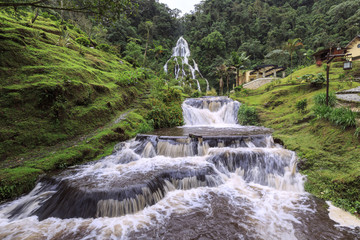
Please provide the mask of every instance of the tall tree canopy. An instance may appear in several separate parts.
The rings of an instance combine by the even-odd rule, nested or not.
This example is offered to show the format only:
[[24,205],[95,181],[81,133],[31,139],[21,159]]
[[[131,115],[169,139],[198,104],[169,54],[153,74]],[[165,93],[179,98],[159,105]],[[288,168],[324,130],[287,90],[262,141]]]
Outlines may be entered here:
[[119,16],[126,11],[131,12],[135,9],[136,5],[130,0],[5,0],[7,1],[0,0],[0,7],[12,7],[16,8],[29,6],[37,8],[57,10],[79,12],[98,15],[99,16],[103,16],[114,19]]

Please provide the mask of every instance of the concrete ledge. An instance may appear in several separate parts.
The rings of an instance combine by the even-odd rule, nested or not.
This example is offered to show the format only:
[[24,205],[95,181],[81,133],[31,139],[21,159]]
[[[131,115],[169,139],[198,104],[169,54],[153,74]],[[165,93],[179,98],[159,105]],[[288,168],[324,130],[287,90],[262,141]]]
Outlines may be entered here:
[[256,89],[264,85],[273,81],[273,80],[280,79],[278,78],[259,78],[243,85],[243,88],[248,89]]

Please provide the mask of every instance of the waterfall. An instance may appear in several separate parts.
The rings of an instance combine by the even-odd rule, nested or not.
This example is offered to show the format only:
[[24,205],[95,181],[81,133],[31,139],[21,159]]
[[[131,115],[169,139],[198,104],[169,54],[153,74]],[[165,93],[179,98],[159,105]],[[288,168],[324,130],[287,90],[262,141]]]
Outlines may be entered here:
[[237,113],[241,103],[232,100],[226,97],[202,97],[204,98],[191,99],[187,99],[182,105],[185,124],[188,126],[195,125],[208,125],[215,126],[213,125],[223,126],[227,124],[233,125],[237,123]]
[[[201,87],[199,81],[196,77],[196,74],[199,74],[200,77],[205,80],[207,85],[206,90],[207,91],[209,91],[209,84],[208,80],[204,78],[200,72],[200,71],[197,64],[193,58],[193,66],[189,63],[189,59],[191,55],[189,46],[187,41],[182,37],[180,37],[177,42],[175,47],[173,49],[171,58],[165,63],[164,68],[165,73],[168,73],[168,64],[171,60],[175,62],[174,73],[175,78],[178,79],[182,79],[189,75],[190,75],[192,79],[196,80],[197,86],[197,90],[201,92]],[[185,66],[189,68],[190,72],[186,72]],[[181,59],[181,66],[179,63],[178,58]]]
[[[201,239],[358,239],[359,233],[349,228],[340,228],[329,218],[323,201],[313,197],[304,191],[305,177],[296,171],[297,155],[275,143],[269,128],[240,126],[236,124],[239,103],[230,99],[221,97],[206,97],[186,100],[183,104],[184,117],[187,125],[181,128],[186,134],[178,135],[138,134],[136,138],[116,145],[114,153],[102,159],[66,170],[58,175],[42,178],[32,192],[14,201],[0,205],[0,239],[179,239]],[[185,55],[189,53],[179,47],[178,52]]]

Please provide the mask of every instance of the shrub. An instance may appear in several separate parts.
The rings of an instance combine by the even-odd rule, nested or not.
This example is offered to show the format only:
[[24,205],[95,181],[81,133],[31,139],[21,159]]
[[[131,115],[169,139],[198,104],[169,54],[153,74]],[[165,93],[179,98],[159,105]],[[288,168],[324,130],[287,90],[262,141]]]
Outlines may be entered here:
[[354,133],[355,138],[356,137],[360,137],[360,127],[357,127]]
[[341,108],[337,108],[333,109],[329,115],[329,120],[336,125],[341,126],[343,130],[344,129],[352,127],[355,127],[356,125],[355,113],[350,110],[352,109],[341,107]]
[[319,73],[316,77],[311,79],[310,84],[313,87],[320,87],[324,84],[325,80],[326,80],[324,75],[323,73]]
[[99,44],[96,48],[96,49],[106,52],[110,52],[111,47],[109,46],[111,45],[105,44]]
[[[316,105],[326,105],[326,93],[321,93],[319,94],[318,94],[314,96],[314,100]],[[337,99],[336,101],[336,96],[334,92],[330,92],[329,95],[329,106],[334,107],[336,103]]]
[[302,81],[308,82],[311,82],[314,78],[315,76],[312,74],[306,74],[304,75],[300,78]]
[[238,86],[234,88],[235,92],[241,92],[243,88],[243,85],[239,85],[241,86]]
[[152,121],[153,127],[156,129],[163,128],[167,128],[184,125],[183,118],[181,104],[179,103],[174,103],[166,104],[156,99],[150,99],[150,103],[152,107],[147,116],[147,118],[151,123]]
[[314,107],[314,112],[318,119],[328,119],[328,117],[332,110],[332,108],[328,106],[324,105],[319,105]]
[[257,112],[255,107],[250,107],[245,104],[242,104],[239,109],[238,114],[238,120],[239,124],[244,125],[258,125],[259,119]]
[[174,102],[178,102],[182,101],[181,95],[182,97],[182,91],[173,87],[171,87],[166,90],[165,89],[164,97],[163,101],[166,103]]
[[49,16],[48,12],[42,12],[42,16],[45,18],[49,18]]
[[191,95],[192,91],[191,87],[188,85],[186,85],[183,87],[184,91],[182,91],[186,94]]
[[79,37],[75,39],[76,42],[84,46],[89,46],[90,44],[90,42],[87,38],[83,37]]
[[193,98],[197,98],[201,97],[201,93],[199,91],[195,91],[191,96]]
[[324,119],[328,120],[334,124],[341,127],[343,129],[349,128],[352,127],[356,127],[356,118],[355,113],[350,110],[350,109],[342,107],[340,108],[332,108],[328,106],[322,105],[314,107],[314,112],[318,119]]
[[51,20],[56,21],[57,21],[57,17],[53,15],[51,15],[49,16]]
[[301,100],[297,102],[296,102],[295,106],[298,111],[300,112],[304,112],[306,110],[307,106],[307,99],[302,99],[304,100]]
[[66,25],[70,28],[68,29],[74,29],[74,25],[70,24],[68,24]]
[[206,92],[206,96],[217,96],[217,93],[215,88],[211,88],[211,90]]

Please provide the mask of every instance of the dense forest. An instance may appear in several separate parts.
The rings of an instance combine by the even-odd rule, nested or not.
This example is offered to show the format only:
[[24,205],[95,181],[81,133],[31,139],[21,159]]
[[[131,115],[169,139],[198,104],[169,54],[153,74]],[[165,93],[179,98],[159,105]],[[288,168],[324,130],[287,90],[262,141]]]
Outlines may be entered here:
[[206,0],[197,5],[193,13],[180,17],[180,10],[172,10],[163,4],[153,0],[135,1],[138,5],[137,12],[127,17],[110,24],[100,23],[105,29],[105,37],[111,44],[119,46],[120,53],[134,63],[140,65],[144,63],[144,52],[148,51],[149,60],[146,61],[149,66],[159,71],[171,54],[171,50],[175,45],[177,38],[183,35],[189,43],[193,56],[198,63],[205,76],[211,80],[212,85],[217,86],[217,72],[216,67],[224,63],[228,63],[232,52],[245,52],[251,61],[244,67],[249,68],[262,64],[274,64],[289,67],[290,55],[286,45],[289,39],[300,38],[303,46],[295,50],[293,58],[295,66],[305,66],[313,63],[312,53],[331,47],[343,47],[360,32],[360,0],[318,0],[285,1],[273,0]]
[[[162,67],[170,56],[176,41],[180,36],[184,36],[189,43],[193,57],[199,64],[201,70],[210,81],[212,85],[217,86],[218,71],[217,67],[225,63],[231,66],[231,52],[245,52],[250,60],[244,67],[248,69],[261,64],[275,64],[290,68],[290,56],[287,42],[292,39],[300,39],[302,47],[296,48],[293,54],[294,66],[305,66],[313,63],[312,53],[331,47],[343,47],[360,32],[360,0],[302,0],[298,1],[272,0],[206,0],[195,6],[195,10],[181,17],[179,9],[171,9],[166,5],[155,0],[135,1],[128,1],[131,6],[110,10],[101,13],[85,14],[72,11],[57,11],[46,8],[40,14],[50,14],[57,18],[70,22],[85,32],[93,44],[111,44],[115,51],[135,66],[144,66],[149,67],[158,72],[162,72]],[[38,8],[28,8],[38,15]],[[81,2],[74,1],[81,6]]]
[[312,0],[292,1],[266,0],[226,0],[222,1],[208,0],[196,6],[195,12],[184,17],[184,33],[190,44],[196,59],[200,62],[201,68],[207,76],[214,76],[216,67],[228,59],[232,51],[245,52],[250,56],[252,66],[267,63],[282,65],[289,68],[289,54],[285,44],[289,39],[301,38],[304,46],[297,49],[293,56],[295,65],[307,65],[313,63],[312,53],[333,46],[343,47],[360,32],[360,1],[356,0],[322,0],[316,1]]

